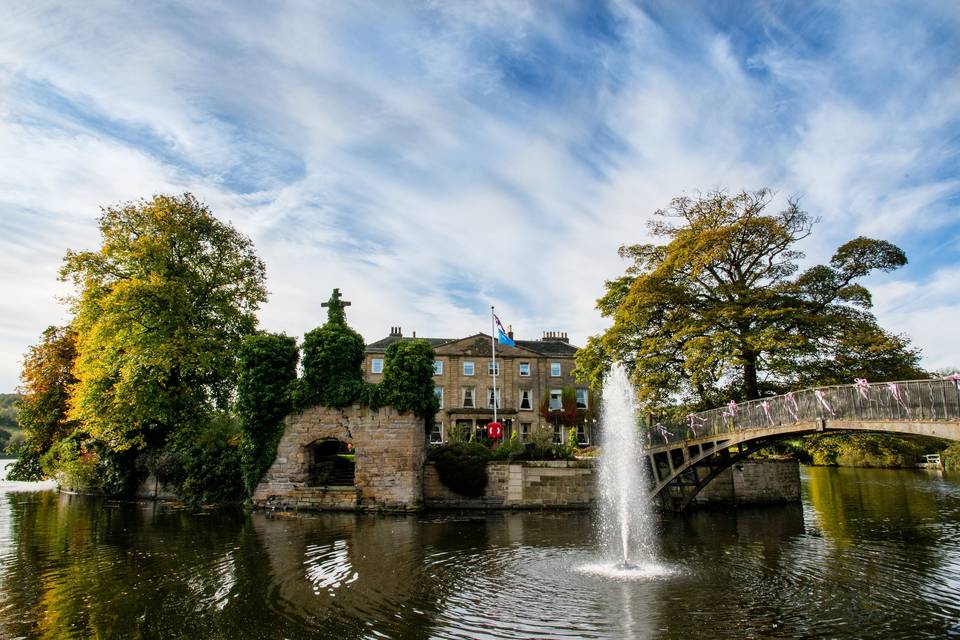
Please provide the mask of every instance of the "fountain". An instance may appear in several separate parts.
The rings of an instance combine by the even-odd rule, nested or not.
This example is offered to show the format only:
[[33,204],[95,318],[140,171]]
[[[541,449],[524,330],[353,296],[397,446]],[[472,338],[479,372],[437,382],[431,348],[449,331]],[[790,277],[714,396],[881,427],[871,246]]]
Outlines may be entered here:
[[599,476],[600,511],[597,521],[604,559],[602,563],[584,567],[584,571],[621,579],[640,579],[672,574],[672,570],[654,560],[654,543],[655,530],[651,505],[648,497],[643,469],[644,451],[638,428],[633,389],[623,365],[615,364],[604,380],[600,441]]

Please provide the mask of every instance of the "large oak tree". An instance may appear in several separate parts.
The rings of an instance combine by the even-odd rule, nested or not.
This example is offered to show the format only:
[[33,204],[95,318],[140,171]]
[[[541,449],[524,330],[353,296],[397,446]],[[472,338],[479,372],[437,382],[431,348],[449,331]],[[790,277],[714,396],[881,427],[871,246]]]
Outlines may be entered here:
[[917,365],[919,355],[904,338],[884,332],[870,312],[871,295],[858,281],[873,271],[891,271],[907,263],[904,253],[889,242],[859,237],[839,247],[829,263],[800,271],[798,243],[810,235],[816,221],[792,199],[781,212],[767,212],[773,195],[767,190],[729,195],[718,190],[695,198],[675,197],[667,209],[656,211],[651,233],[664,242],[621,246],[620,256],[632,262],[623,276],[605,283],[606,293],[597,303],[602,315],[614,319],[608,331],[590,338],[577,357],[578,373],[598,387],[611,361],[626,362],[642,399],[651,406],[681,403],[703,407],[714,406],[731,398],[750,399],[798,385],[850,382],[855,375],[877,380],[922,375]]
[[255,331],[257,306],[266,300],[265,267],[255,252],[251,240],[217,218],[191,194],[164,196],[104,209],[98,223],[103,243],[98,251],[68,252],[60,276],[73,282],[78,292],[73,302],[77,354],[68,417],[114,452],[160,447],[171,433],[202,425],[214,408],[227,408],[236,382],[236,358],[243,337]]

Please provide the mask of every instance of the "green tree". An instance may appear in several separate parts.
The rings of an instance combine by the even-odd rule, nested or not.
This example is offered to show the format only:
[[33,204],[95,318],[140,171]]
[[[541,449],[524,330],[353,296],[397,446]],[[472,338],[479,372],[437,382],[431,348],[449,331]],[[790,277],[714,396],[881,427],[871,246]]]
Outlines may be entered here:
[[19,459],[7,476],[11,479],[28,481],[41,480],[43,475],[39,460],[55,444],[75,431],[79,423],[68,417],[68,403],[70,388],[77,381],[72,372],[77,353],[76,348],[77,333],[70,327],[51,327],[44,331],[39,343],[29,348],[25,356],[21,375],[20,398],[17,404],[17,420],[23,431],[24,438],[13,452]]
[[809,236],[816,221],[791,200],[781,212],[767,213],[772,193],[764,190],[731,195],[718,191],[697,198],[675,197],[667,210],[658,210],[650,231],[665,243],[621,246],[620,256],[633,262],[622,277],[606,282],[606,294],[597,301],[602,315],[613,318],[613,327],[590,340],[577,356],[578,374],[598,387],[611,360],[627,363],[642,399],[650,406],[665,406],[678,402],[701,407],[714,406],[732,397],[746,400],[795,385],[850,380],[855,373],[874,379],[920,374],[917,354],[903,338],[885,333],[870,313],[870,293],[856,281],[874,271],[890,271],[907,263],[904,253],[891,243],[860,237],[841,246],[827,265],[817,265],[799,274],[798,261],[804,257],[796,243]]
[[386,349],[383,376],[380,386],[379,398],[385,404],[393,407],[402,413],[410,411],[424,418],[427,434],[432,428],[435,414],[438,409],[438,400],[435,394],[433,378],[434,374],[433,364],[435,355],[432,346],[425,340],[405,340],[395,342]]
[[297,376],[297,365],[299,354],[295,339],[282,334],[258,334],[244,338],[239,355],[239,373],[236,408],[240,431],[240,459],[245,484],[248,494],[252,494],[261,477],[274,460],[279,440],[283,432],[283,420],[293,407],[291,395]]
[[72,300],[77,338],[76,381],[71,390],[69,418],[81,422],[84,429],[114,452],[160,447],[173,432],[190,432],[202,428],[216,408],[227,408],[236,379],[236,355],[243,337],[255,331],[257,307],[266,300],[265,270],[250,241],[231,226],[216,219],[208,208],[188,193],[181,196],[156,196],[152,199],[104,209],[98,222],[103,244],[97,252],[68,252],[60,276],[73,282],[79,294]]

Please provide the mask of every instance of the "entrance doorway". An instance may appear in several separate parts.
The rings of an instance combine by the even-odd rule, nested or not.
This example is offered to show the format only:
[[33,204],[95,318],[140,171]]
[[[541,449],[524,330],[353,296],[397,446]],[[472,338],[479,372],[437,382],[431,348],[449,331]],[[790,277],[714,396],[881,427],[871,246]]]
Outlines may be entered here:
[[316,441],[307,447],[310,457],[308,486],[353,486],[355,474],[355,458],[353,448],[351,444],[333,438]]

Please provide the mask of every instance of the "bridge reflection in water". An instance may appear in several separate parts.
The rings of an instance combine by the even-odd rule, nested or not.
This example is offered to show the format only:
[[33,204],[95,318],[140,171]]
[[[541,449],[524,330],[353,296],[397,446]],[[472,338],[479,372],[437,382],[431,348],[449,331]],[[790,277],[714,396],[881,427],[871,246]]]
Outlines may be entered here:
[[868,384],[864,379],[850,385],[837,385],[804,390],[737,404],[732,402],[725,407],[688,415],[683,422],[674,424],[655,423],[649,430],[646,454],[648,472],[651,483],[650,495],[669,508],[681,510],[719,473],[741,459],[779,439],[821,432],[869,432],[928,436],[960,441],[960,379],[937,379]]

